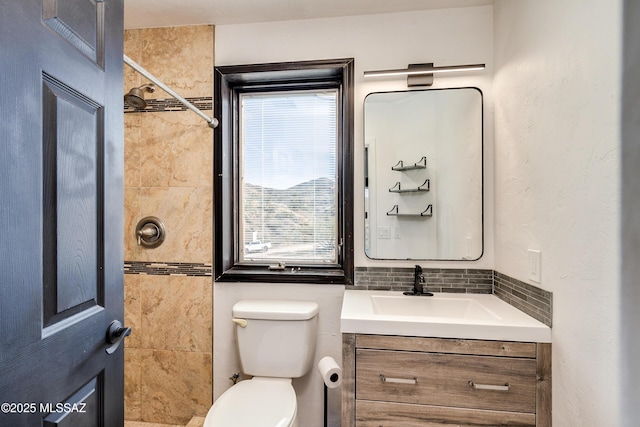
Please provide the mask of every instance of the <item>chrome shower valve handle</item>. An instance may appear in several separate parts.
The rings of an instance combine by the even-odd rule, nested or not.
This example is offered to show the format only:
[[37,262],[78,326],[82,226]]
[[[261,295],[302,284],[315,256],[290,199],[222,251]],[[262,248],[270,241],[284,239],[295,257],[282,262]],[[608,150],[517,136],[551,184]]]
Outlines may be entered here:
[[137,239],[138,245],[150,248],[154,248],[160,246],[164,241],[166,237],[166,230],[162,221],[156,217],[150,216],[141,219],[137,224],[135,232]]

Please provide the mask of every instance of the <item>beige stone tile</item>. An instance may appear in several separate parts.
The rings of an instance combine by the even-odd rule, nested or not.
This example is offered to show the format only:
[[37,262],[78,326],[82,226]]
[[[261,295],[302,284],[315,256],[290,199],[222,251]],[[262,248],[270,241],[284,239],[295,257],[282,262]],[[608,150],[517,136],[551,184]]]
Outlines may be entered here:
[[124,321],[126,326],[132,329],[131,335],[125,339],[125,353],[131,348],[142,348],[142,338],[144,335],[142,327],[141,294],[140,296],[140,275],[124,274],[124,293],[125,297],[124,306]]
[[151,350],[145,350],[143,357],[144,372],[141,377],[141,410],[142,420],[150,422],[161,422],[185,425],[194,416],[205,416],[212,403],[212,366],[211,353],[183,352]]
[[146,187],[187,186],[212,187],[213,174],[213,132],[202,119],[191,111],[178,111],[174,112],[143,113],[141,134],[142,142],[140,150],[141,164],[141,186]]
[[125,358],[125,374],[124,395],[125,419],[132,420],[141,420],[141,403],[140,398],[142,366],[141,354],[140,350],[129,348],[125,348],[124,356]]
[[194,262],[210,263],[212,258],[212,189],[207,187],[175,187],[163,188],[142,188],[140,218],[151,215],[158,217],[164,223],[167,233],[166,239],[162,245],[156,248],[144,248],[140,250],[139,260],[149,261]]
[[130,187],[140,187],[141,183],[141,159],[140,155],[141,133],[141,126],[142,114],[134,113],[124,114],[124,182],[125,188]]
[[142,339],[142,347],[150,349],[167,350],[194,351],[208,353],[212,352],[212,277],[156,276],[140,276],[142,308],[142,328],[144,332]]
[[124,193],[124,254],[125,260],[132,261],[138,260],[139,254],[141,250],[137,244],[137,239],[135,233],[135,229],[136,225],[141,218],[141,192],[140,188],[129,187],[131,188],[125,188]]
[[201,427],[204,425],[205,417],[193,417],[190,421],[186,426],[187,427]]
[[[135,261],[212,262],[212,131],[197,115],[187,112],[129,114],[125,118],[125,259]],[[126,427],[164,427],[184,425],[195,415],[204,417],[212,403],[211,322],[211,278],[125,275],[125,321],[134,331],[125,342],[125,395]],[[125,31],[125,53],[185,97],[211,96],[213,91],[213,26],[198,26]],[[136,223],[147,214],[157,216],[164,221],[168,231],[167,241],[157,249],[142,249],[137,244],[134,231]],[[124,92],[148,82],[125,64]],[[142,346],[185,349],[190,351],[153,350]],[[167,98],[163,91],[159,90],[149,98]]]
[[[142,54],[141,65],[178,93],[184,97],[212,96],[213,88],[213,71],[214,31],[211,25],[187,26],[163,28],[153,28],[141,30]],[[164,92],[160,90],[156,93],[158,98],[163,98]]]
[[[124,53],[133,60],[139,64],[141,55],[141,30],[126,30],[124,33]],[[123,95],[133,87],[141,86],[143,77],[129,66],[123,63],[124,69],[124,82]]]

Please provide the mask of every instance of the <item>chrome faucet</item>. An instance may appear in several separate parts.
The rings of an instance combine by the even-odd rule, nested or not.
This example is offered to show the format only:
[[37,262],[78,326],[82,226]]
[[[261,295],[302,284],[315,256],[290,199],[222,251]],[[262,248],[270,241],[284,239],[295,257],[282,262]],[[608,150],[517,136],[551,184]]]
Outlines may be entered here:
[[414,278],[413,291],[404,292],[404,295],[427,296],[433,296],[433,294],[429,292],[424,292],[423,285],[425,283],[425,279],[422,275],[423,271],[421,265],[416,265],[414,271]]

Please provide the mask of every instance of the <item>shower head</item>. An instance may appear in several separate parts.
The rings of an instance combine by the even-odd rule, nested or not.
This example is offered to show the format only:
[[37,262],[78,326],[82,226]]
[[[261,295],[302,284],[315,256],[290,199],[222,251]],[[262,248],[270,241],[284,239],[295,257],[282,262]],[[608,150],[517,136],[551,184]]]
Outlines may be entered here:
[[151,84],[146,84],[139,87],[135,87],[130,90],[124,97],[124,101],[129,105],[137,109],[142,109],[146,108],[147,104],[144,98],[144,92],[153,93],[155,90],[155,85]]

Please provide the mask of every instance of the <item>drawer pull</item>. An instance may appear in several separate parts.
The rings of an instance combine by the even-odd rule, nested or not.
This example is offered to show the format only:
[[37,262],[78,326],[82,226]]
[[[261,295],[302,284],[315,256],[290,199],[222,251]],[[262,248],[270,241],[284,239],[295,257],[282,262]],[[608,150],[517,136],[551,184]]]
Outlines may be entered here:
[[469,381],[468,383],[470,387],[471,387],[476,390],[484,390],[505,391],[509,391],[510,389],[510,385],[511,384],[507,383],[504,385],[495,385],[481,384],[477,384],[472,381]]
[[395,378],[387,377],[383,374],[380,374],[380,378],[383,384],[384,383],[390,383],[405,384],[416,385],[418,381],[417,382],[417,377],[414,377],[409,379]]

